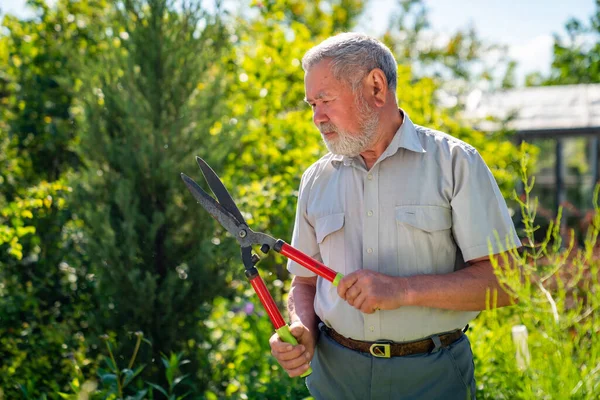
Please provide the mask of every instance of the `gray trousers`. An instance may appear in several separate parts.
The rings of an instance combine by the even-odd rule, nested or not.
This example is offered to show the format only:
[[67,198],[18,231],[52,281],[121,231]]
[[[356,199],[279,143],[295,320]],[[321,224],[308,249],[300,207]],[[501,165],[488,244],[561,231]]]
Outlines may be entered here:
[[437,348],[433,352],[402,357],[377,358],[370,355],[348,349],[338,344],[325,333],[321,331],[311,366],[313,371],[306,379],[306,384],[312,396],[317,400],[333,400],[426,399],[460,400],[475,399],[475,386],[473,356],[468,338],[464,335],[450,346]]

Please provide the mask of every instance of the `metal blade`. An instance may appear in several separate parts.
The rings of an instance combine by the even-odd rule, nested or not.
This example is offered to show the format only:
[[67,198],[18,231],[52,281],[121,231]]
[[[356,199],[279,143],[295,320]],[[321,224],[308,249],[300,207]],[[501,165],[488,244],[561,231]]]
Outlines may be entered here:
[[201,170],[212,191],[216,197],[220,205],[228,211],[232,215],[237,218],[240,223],[246,224],[246,223],[239,209],[218,176],[206,162],[201,158],[197,156],[196,159]]
[[216,219],[222,224],[225,229],[237,239],[239,238],[240,224],[233,215],[209,195],[193,180],[186,175],[181,173],[182,178],[189,190],[200,204]]

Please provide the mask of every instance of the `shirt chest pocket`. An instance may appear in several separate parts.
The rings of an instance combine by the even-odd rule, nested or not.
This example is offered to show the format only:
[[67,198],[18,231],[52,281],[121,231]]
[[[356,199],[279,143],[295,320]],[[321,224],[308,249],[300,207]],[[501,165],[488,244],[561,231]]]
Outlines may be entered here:
[[321,257],[324,264],[338,272],[344,272],[345,258],[345,246],[344,227],[345,217],[344,213],[337,213],[320,217],[316,221],[315,227],[316,237],[320,250]]
[[408,276],[418,274],[433,274],[448,273],[454,270],[456,254],[456,245],[453,238],[451,229],[452,225],[452,214],[450,209],[437,206],[414,206],[400,206],[395,208],[395,213],[397,237],[397,247],[398,267],[400,276]]

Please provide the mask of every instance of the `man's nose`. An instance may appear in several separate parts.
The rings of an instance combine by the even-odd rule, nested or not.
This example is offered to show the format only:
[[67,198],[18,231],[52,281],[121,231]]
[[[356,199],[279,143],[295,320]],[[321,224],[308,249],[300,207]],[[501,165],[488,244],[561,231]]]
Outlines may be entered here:
[[327,115],[323,110],[321,106],[317,105],[314,107],[313,114],[313,120],[314,124],[318,126],[322,123],[328,122],[329,120],[328,116]]

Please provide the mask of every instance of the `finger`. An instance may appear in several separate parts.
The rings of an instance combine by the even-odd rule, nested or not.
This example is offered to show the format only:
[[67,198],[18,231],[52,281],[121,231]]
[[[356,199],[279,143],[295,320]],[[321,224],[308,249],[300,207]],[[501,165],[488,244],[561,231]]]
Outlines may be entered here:
[[366,306],[368,302],[367,300],[367,296],[365,293],[361,293],[354,302],[354,304],[353,306],[357,309],[364,312],[363,310],[364,306]]
[[349,298],[347,295],[347,300],[348,304],[354,307],[356,307],[356,302],[360,296],[360,292],[359,295],[352,297],[354,298]]
[[278,334],[279,333],[274,333],[269,339],[269,344],[272,345],[282,342]]
[[296,377],[301,375],[308,370],[310,364],[306,363],[301,366],[297,368],[291,370],[287,370],[289,376],[292,377]]
[[306,350],[305,345],[300,345],[296,346],[293,346],[292,350],[286,351],[277,351],[272,348],[271,354],[279,361],[287,361],[302,357]]
[[281,352],[288,352],[292,350],[293,349],[293,345],[285,342],[281,340],[277,333],[270,338],[269,343],[272,350],[272,351]]
[[305,364],[309,362],[309,360],[305,353],[302,354],[302,355],[296,358],[289,360],[278,360],[280,364],[286,371],[290,371],[294,369],[298,368]]
[[346,301],[350,303],[355,301],[360,294],[361,290],[358,286],[358,284],[355,284],[347,290],[346,295]]
[[308,348],[308,347],[304,345],[300,345],[294,347],[293,351],[287,352],[284,361],[291,360],[295,359],[289,355],[297,355],[298,359],[304,357],[306,361],[310,361],[312,358],[312,352],[314,352],[314,349]]
[[301,342],[304,335],[307,331],[307,329],[304,325],[299,322],[294,322],[290,327],[290,331],[293,336],[300,342]]
[[354,272],[350,274],[345,276],[340,281],[337,288],[338,295],[343,299],[345,300],[346,298],[346,293],[348,289],[354,285],[354,284],[358,279],[358,275]]

